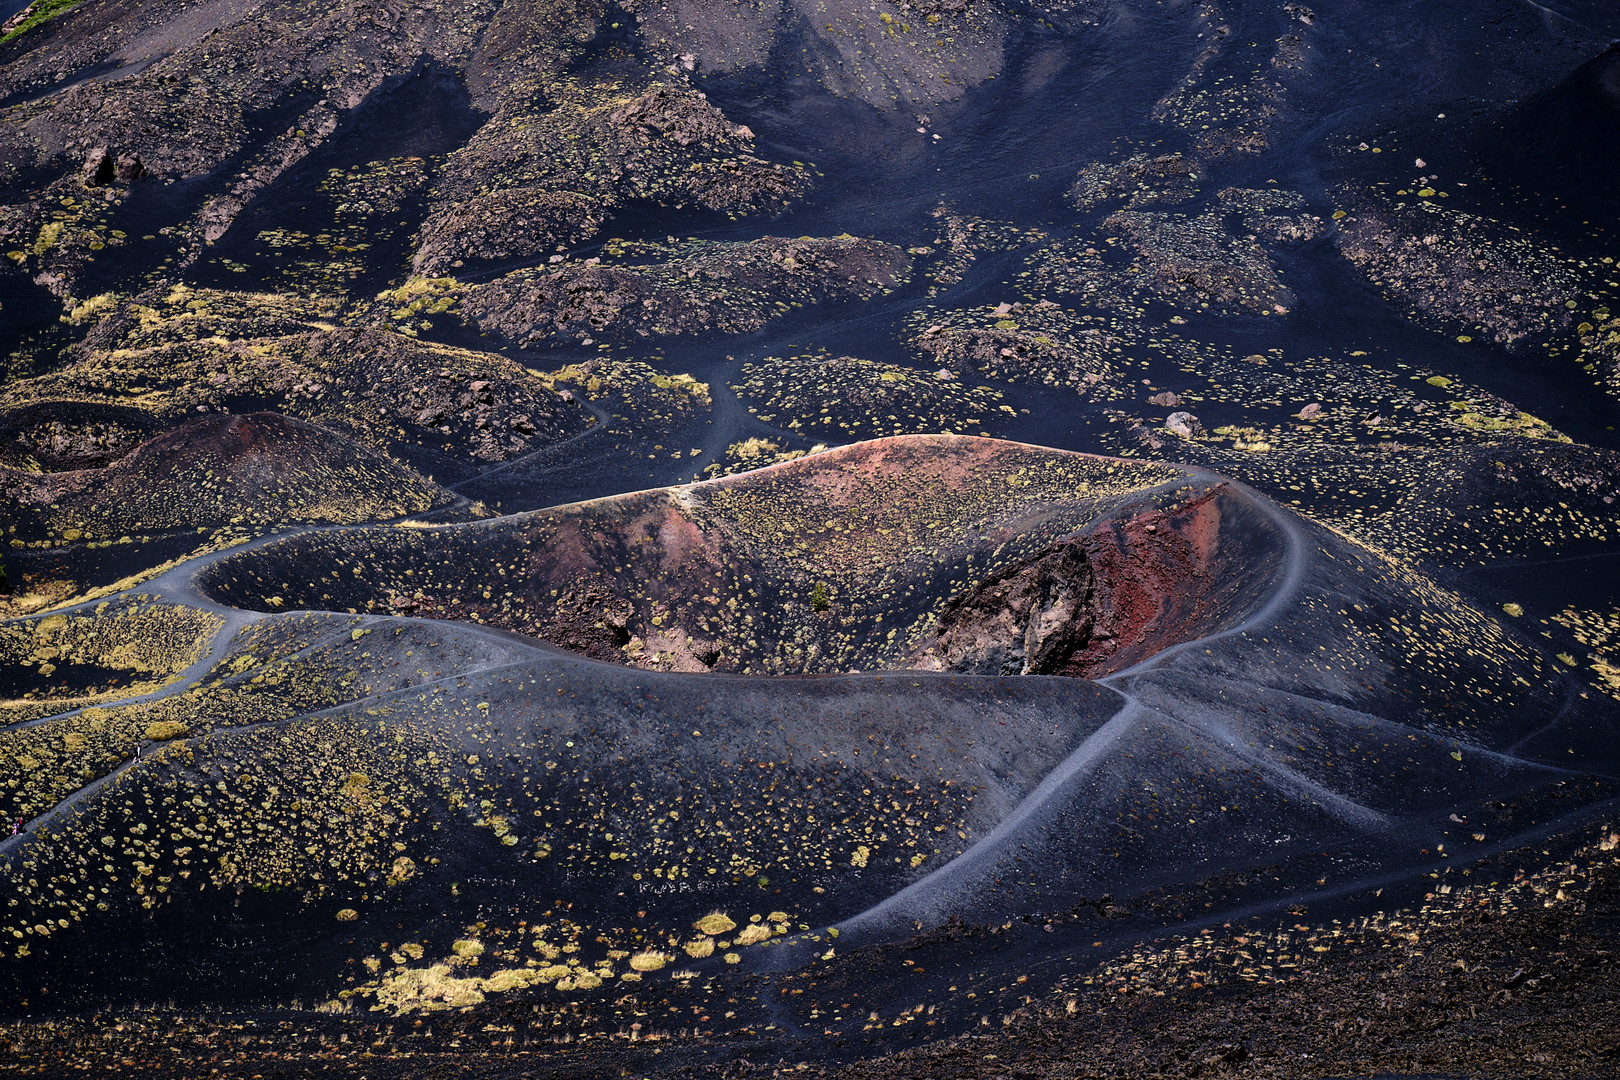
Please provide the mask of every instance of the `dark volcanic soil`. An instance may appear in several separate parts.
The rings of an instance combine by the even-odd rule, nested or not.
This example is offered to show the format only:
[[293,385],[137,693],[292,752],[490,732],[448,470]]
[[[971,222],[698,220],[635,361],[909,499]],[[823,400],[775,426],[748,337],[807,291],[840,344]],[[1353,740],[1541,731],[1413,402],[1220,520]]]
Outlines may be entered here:
[[[840,1039],[823,1041],[801,1027],[708,1041],[678,1037],[649,1011],[593,1037],[577,1030],[592,1019],[585,1012],[548,1017],[517,1008],[479,1008],[422,1022],[334,1019],[303,1013],[214,1016],[146,1014],[12,1023],[0,1030],[15,1075],[66,1075],[76,1070],[172,1077],[312,1076],[344,1069],[381,1077],[495,1076],[561,1078],[580,1074],[737,1077],[795,1075],[844,1078],[1023,1076],[1301,1078],[1386,1075],[1580,1078],[1613,1075],[1620,1008],[1610,970],[1620,924],[1620,864],[1614,857],[1617,834],[1606,827],[1567,834],[1462,869],[1510,883],[1503,899],[1451,883],[1424,893],[1422,907],[1348,920],[1315,918],[1301,906],[1281,920],[1259,916],[1209,927],[1096,967],[1088,962],[1051,990],[984,1004],[969,1030],[875,1058]],[[930,966],[941,953],[976,951],[990,964],[1017,939],[1077,917],[1072,912],[1033,927],[951,923],[880,950],[860,951],[787,989],[857,998],[869,973],[895,965]],[[936,1021],[933,1005],[868,1020],[867,1031],[905,1030],[873,1041],[914,1041]],[[1079,912],[1090,933],[1114,939],[1131,914],[1104,900]],[[1219,966],[1242,972],[1237,988],[1209,973]],[[1298,950],[1279,967],[1270,963],[1279,942]],[[1177,960],[1192,951],[1201,970],[1188,974]],[[1172,890],[1154,899],[1167,908],[1183,899]]]
[[[221,562],[202,583],[215,600],[260,610],[332,608],[471,621],[519,631],[599,659],[664,670],[799,673],[902,667],[974,673],[1100,676],[1220,626],[1264,591],[1275,568],[1263,547],[1221,538],[1221,493],[1209,480],[1164,469],[961,437],[901,437],[828,452],[739,477],[432,531],[311,535]],[[330,568],[352,561],[354,570],[333,582]],[[498,599],[488,585],[491,579],[510,578]],[[899,623],[900,632],[880,635],[884,622]]]
[[1600,0],[1312,0],[915,0],[371,2],[39,0],[0,42],[0,821],[0,950],[0,1072],[23,1075],[762,1076],[1604,1077],[1617,1074],[1613,978],[1620,745],[1620,272],[1614,178],[1620,12]]

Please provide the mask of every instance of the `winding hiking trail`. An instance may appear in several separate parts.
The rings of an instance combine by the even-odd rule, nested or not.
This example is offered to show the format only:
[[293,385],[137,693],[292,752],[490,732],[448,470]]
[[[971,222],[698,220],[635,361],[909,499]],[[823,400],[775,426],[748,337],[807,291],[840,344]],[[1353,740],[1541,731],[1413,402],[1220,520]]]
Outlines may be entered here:
[[[1144,673],[1167,667],[1182,653],[1265,627],[1295,599],[1305,569],[1307,540],[1298,525],[1270,502],[1247,488],[1203,470],[1188,470],[1200,479],[1225,481],[1259,507],[1286,540],[1281,579],[1261,607],[1235,626],[1169,647],[1126,669],[1096,681],[1122,697],[1121,709],[1041,781],[1037,788],[995,827],[954,859],[891,896],[838,924],[842,933],[876,935],[919,920],[938,920],[950,908],[984,890],[986,882],[1003,869],[1009,851],[1026,839],[1043,837],[1051,816],[1065,805],[1064,790],[1081,781],[1149,709],[1131,691],[1131,684]],[[1389,824],[1382,816],[1358,806],[1350,816],[1362,827],[1376,830]]]

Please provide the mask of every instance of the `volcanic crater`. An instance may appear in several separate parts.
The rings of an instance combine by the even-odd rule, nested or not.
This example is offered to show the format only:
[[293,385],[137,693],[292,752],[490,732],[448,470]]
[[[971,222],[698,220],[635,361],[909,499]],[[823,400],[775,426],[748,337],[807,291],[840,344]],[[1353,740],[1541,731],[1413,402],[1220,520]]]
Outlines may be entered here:
[[1197,472],[965,437],[906,436],[858,444],[730,478],[459,525],[304,534],[215,563],[199,581],[206,594],[220,603],[263,611],[306,609],[413,615],[467,621],[523,633],[591,657],[657,670],[790,674],[906,668],[992,675],[1031,674],[1097,677],[1141,661],[1167,646],[1217,631],[1265,599],[1277,578],[1280,541],[1262,530],[1228,531],[1229,483]]

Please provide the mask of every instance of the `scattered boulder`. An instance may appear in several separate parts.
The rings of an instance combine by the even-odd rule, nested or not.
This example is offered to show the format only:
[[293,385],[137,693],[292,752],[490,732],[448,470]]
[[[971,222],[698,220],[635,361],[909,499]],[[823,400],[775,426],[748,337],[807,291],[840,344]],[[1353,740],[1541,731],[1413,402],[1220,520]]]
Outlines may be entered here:
[[124,152],[117,156],[114,168],[114,174],[118,182],[127,184],[136,181],[146,174],[145,166],[138,154],[131,152]]
[[1296,416],[1298,419],[1308,421],[1316,419],[1320,416],[1322,409],[1321,403],[1313,402],[1304,406]]
[[1194,439],[1204,434],[1205,430],[1202,424],[1194,414],[1184,411],[1172,412],[1166,419],[1164,426],[1166,431],[1185,439]]
[[111,182],[115,176],[115,164],[109,148],[105,146],[98,146],[88,152],[83,165],[82,172],[84,183],[90,187],[103,186]]
[[87,152],[82,168],[82,180],[88,188],[105,186],[114,182],[131,183],[147,174],[139,154],[127,151],[114,156],[109,147],[103,145],[94,148]]
[[1179,395],[1171,391],[1163,391],[1152,396],[1147,400],[1152,404],[1160,407],[1173,408],[1179,407],[1184,403],[1184,399]]

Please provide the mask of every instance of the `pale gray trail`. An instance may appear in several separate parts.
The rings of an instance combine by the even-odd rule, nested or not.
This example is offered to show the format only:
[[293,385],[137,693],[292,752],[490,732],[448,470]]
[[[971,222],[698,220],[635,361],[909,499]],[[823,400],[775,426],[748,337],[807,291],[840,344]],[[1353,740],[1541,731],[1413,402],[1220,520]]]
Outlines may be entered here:
[[[1261,507],[1286,540],[1281,578],[1274,592],[1259,609],[1235,626],[1166,649],[1122,671],[1097,681],[1120,694],[1124,701],[1120,710],[1058,765],[1001,822],[955,858],[900,891],[838,924],[841,933],[882,933],[898,925],[936,921],[952,910],[960,910],[985,892],[987,881],[1003,868],[1004,857],[1021,843],[1039,843],[1052,817],[1069,803],[1065,795],[1100,763],[1148,710],[1130,693],[1130,682],[1135,675],[1166,666],[1185,652],[1266,626],[1295,599],[1306,565],[1307,539],[1297,524],[1243,486],[1227,481]],[[1201,479],[1216,479],[1213,474],[1202,473]]]

